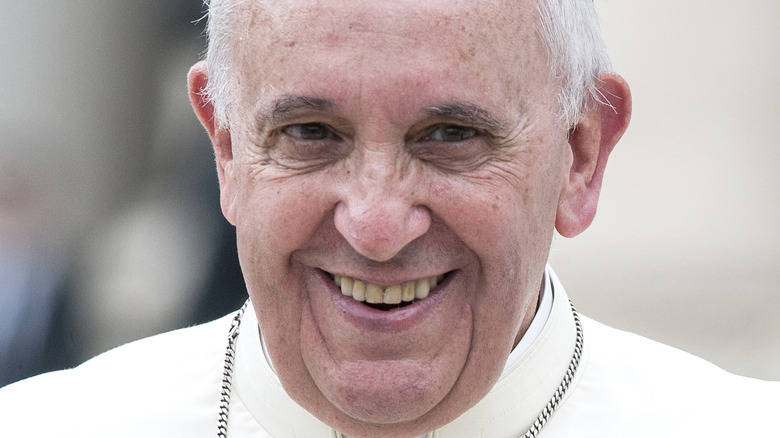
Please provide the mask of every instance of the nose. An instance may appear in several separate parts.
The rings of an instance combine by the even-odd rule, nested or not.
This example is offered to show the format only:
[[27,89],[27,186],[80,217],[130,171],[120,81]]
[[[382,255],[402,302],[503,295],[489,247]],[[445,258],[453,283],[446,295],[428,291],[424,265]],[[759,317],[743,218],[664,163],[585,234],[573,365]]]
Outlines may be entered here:
[[354,249],[363,256],[369,259],[381,262],[390,260],[408,244],[418,237],[424,234],[430,228],[430,214],[426,208],[418,205],[409,205],[400,200],[393,200],[365,197],[357,200],[353,199],[348,202],[339,202],[336,206],[334,219],[336,228]]
[[369,259],[381,262],[390,260],[412,241],[426,233],[431,225],[430,211],[424,206],[417,203],[412,195],[414,190],[404,189],[405,182],[390,184],[386,181],[368,181],[364,179],[335,205],[334,220],[336,229],[358,253]]

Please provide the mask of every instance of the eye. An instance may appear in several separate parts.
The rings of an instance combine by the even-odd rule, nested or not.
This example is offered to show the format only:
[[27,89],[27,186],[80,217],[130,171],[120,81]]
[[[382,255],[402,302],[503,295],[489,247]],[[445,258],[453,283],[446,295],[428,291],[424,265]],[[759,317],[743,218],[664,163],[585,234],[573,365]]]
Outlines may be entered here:
[[286,134],[297,139],[311,141],[324,140],[336,138],[336,134],[326,125],[319,123],[308,123],[304,124],[296,124],[285,127],[282,131]]
[[466,140],[476,135],[477,131],[472,128],[455,125],[442,124],[435,127],[435,129],[424,139],[443,142],[458,142]]

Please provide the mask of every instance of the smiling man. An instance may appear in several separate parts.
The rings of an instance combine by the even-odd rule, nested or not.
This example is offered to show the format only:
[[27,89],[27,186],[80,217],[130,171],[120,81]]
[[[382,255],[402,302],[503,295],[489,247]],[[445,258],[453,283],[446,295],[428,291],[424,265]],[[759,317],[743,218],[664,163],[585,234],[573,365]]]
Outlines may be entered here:
[[[224,217],[236,226],[239,255],[250,298],[246,308],[213,323],[141,341],[105,354],[73,370],[47,375],[7,388],[0,399],[0,412],[13,412],[10,430],[36,436],[426,437],[551,437],[722,436],[770,436],[764,419],[780,408],[778,385],[733,376],[687,354],[604,326],[577,314],[546,261],[554,231],[571,238],[592,222],[608,156],[630,122],[631,96],[624,79],[610,72],[590,0],[427,1],[305,0],[246,1],[212,0],[209,21],[210,42],[207,60],[195,65],[189,73],[189,98],[214,144]],[[55,422],[28,423],[30,399]]]
[[[351,436],[415,436],[445,425],[484,398],[501,374],[508,356],[534,319],[556,217],[562,234],[575,235],[591,221],[605,158],[628,122],[629,92],[620,77],[604,74],[598,91],[615,98],[615,109],[594,105],[573,130],[562,119],[558,94],[562,82],[549,71],[547,50],[537,31],[539,16],[532,2],[334,2],[330,5],[301,1],[265,5],[237,4],[229,11],[232,39],[227,44],[228,73],[224,79],[202,62],[190,74],[191,99],[215,146],[225,217],[237,227],[240,259],[269,360],[288,395],[319,418]],[[544,395],[536,410],[544,406],[563,377],[574,350],[574,325],[567,307],[570,333],[554,384],[538,388]],[[251,376],[236,375],[237,385]]]

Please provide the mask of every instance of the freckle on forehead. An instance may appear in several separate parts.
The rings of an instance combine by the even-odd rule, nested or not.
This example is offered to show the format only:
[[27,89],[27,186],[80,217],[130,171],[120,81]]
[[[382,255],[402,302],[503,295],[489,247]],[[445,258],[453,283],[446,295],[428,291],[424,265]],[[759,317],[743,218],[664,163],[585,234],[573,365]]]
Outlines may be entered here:
[[[238,3],[241,15],[250,17],[247,27],[256,29],[261,25],[268,29],[270,25],[277,24],[283,21],[296,22],[295,18],[337,16],[338,7],[351,3],[341,10],[353,18],[348,25],[349,29],[358,30],[368,25],[377,24],[369,19],[381,9],[383,23],[387,19],[399,18],[401,22],[411,18],[425,19],[427,26],[446,26],[474,18],[490,25],[496,24],[505,27],[509,25],[519,17],[528,14],[522,12],[532,8],[536,0],[514,0],[501,2],[472,0],[457,1],[453,0],[420,2],[416,0],[375,2],[374,0],[360,1],[327,0],[318,2],[277,0],[272,2],[258,1]],[[305,20],[297,21],[308,29],[312,27]]]
[[[429,56],[422,52],[425,41],[443,41],[442,48],[451,40],[449,56],[463,65],[478,63],[487,64],[503,58],[506,72],[516,71],[524,65],[538,62],[531,39],[535,37],[535,32],[528,32],[528,27],[533,26],[532,13],[534,0],[514,0],[505,2],[432,0],[427,2],[404,0],[384,2],[343,0],[323,0],[319,2],[278,0],[273,2],[239,2],[241,19],[236,24],[245,39],[240,44],[234,39],[236,59],[248,82],[255,82],[254,87],[260,86],[261,79],[266,85],[287,80],[281,71],[294,64],[311,60],[310,54],[317,50],[333,50],[334,56],[329,58],[327,68],[351,65],[365,66],[366,62],[358,59],[360,55],[371,56],[377,68],[384,68],[381,64],[420,60]],[[474,87],[485,94],[516,93],[515,88],[497,92],[501,86],[484,70],[474,72]],[[359,43],[350,52],[350,57],[339,57],[338,46]],[[424,87],[427,76],[421,75],[415,87]],[[375,53],[377,38],[382,38],[381,54]],[[403,50],[403,57],[391,55]],[[511,76],[511,73],[503,73],[500,77]],[[254,86],[248,83],[245,91]],[[485,44],[489,44],[490,50],[485,50]],[[415,37],[420,44],[414,44]],[[391,75],[384,78],[391,80]]]

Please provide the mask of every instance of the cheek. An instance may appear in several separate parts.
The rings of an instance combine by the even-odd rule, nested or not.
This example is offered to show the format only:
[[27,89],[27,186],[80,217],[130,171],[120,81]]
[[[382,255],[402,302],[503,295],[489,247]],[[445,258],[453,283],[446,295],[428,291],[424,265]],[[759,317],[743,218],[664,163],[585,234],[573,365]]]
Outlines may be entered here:
[[303,246],[311,237],[325,217],[332,208],[325,193],[320,190],[322,183],[313,178],[304,177],[288,178],[266,178],[262,175],[253,177],[247,172],[239,184],[236,211],[236,224],[239,240],[251,244],[253,251],[269,254],[271,258],[288,257],[292,251]]
[[530,300],[538,290],[542,272],[547,260],[554,230],[554,223],[563,177],[556,153],[545,155],[538,151],[535,156],[543,158],[508,171],[504,169],[487,172],[480,178],[457,177],[450,179],[439,179],[433,186],[432,196],[437,206],[434,211],[468,248],[476,254],[479,264],[475,277],[480,292],[473,297],[474,306],[481,313],[489,313],[489,317],[477,319],[491,326],[491,330],[515,330]]
[[236,233],[239,257],[248,292],[254,303],[263,333],[276,365],[295,374],[301,373],[299,335],[301,315],[307,299],[304,285],[300,282],[303,275],[299,264],[292,261],[295,251],[307,245],[316,234],[319,227],[330,210],[326,195],[319,190],[322,183],[303,176],[287,178],[273,178],[270,172],[251,173],[251,167],[237,167],[238,199],[236,207]]
[[539,250],[539,241],[551,238],[557,201],[557,191],[551,189],[549,180],[538,184],[530,184],[531,181],[540,179],[538,175],[525,175],[511,182],[502,177],[497,177],[477,180],[465,179],[451,181],[441,180],[433,184],[432,196],[433,202],[432,211],[444,221],[448,227],[471,249],[478,254],[483,265],[510,264],[519,260],[522,254],[528,254]]
[[295,327],[277,331],[279,327],[299,320],[300,311],[305,295],[301,282],[300,266],[292,261],[295,251],[306,246],[316,234],[319,227],[332,209],[327,200],[327,196],[317,189],[323,185],[304,176],[292,178],[270,178],[270,172],[252,174],[249,167],[238,167],[239,182],[236,210],[236,232],[239,258],[248,291],[254,301],[263,303],[261,321],[267,321],[270,326],[265,328],[270,337],[277,333],[293,333]]

